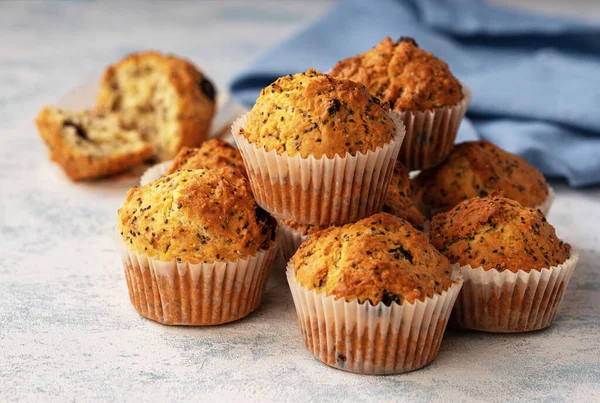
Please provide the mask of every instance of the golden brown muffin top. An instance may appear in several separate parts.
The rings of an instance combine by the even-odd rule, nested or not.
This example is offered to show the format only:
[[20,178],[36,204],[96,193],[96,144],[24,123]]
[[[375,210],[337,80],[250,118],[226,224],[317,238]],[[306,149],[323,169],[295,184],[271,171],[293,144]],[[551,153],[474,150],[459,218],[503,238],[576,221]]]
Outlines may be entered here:
[[463,99],[462,87],[460,83],[452,74],[447,64],[430,53],[420,49],[414,39],[402,36],[396,43],[387,37],[372,49],[362,54],[345,59],[337,63],[331,71],[331,75],[349,79],[364,84],[370,92],[385,102],[388,102],[395,111],[422,111],[437,108],[456,105]]
[[441,212],[449,210],[463,200],[473,197],[485,197],[497,189],[505,196],[517,201],[527,207],[535,207],[541,205],[548,196],[548,186],[543,175],[523,158],[503,150],[488,141],[473,141],[459,144],[454,149],[446,161],[436,167],[421,172],[414,181],[415,196],[435,212]]
[[396,162],[383,209],[384,211],[404,219],[408,221],[418,229],[423,229],[425,222],[425,218],[423,214],[418,208],[412,198],[411,182],[410,182],[408,169],[401,162]]
[[184,147],[179,151],[174,160],[167,173],[170,174],[179,170],[194,169],[209,169],[229,167],[236,168],[247,178],[247,175],[240,151],[227,142],[216,138],[204,142],[197,148]]
[[194,263],[243,259],[253,255],[261,248],[265,249],[269,247],[275,227],[270,217],[255,204],[248,181],[236,170],[231,167],[221,169],[203,169],[179,171],[141,187],[132,187],[127,194],[125,204],[119,211],[119,229],[124,240],[130,248],[139,253],[155,257],[163,261],[187,261]]
[[291,156],[299,155],[303,158],[310,156],[332,158],[336,155],[364,153],[389,143],[396,134],[397,129],[387,110],[382,107],[378,99],[370,95],[363,85],[348,80],[334,78],[311,69],[304,73],[282,77],[264,89],[248,115],[246,128],[240,131],[249,141],[258,147],[265,147],[266,151],[275,150],[279,154],[286,153]]
[[348,301],[356,299],[361,303],[368,301],[375,305],[381,302],[389,306],[392,301],[401,304],[405,302],[411,303],[443,292],[452,284],[451,275],[451,268],[448,260],[429,244],[427,236],[415,229],[406,221],[386,213],[380,213],[351,224],[340,227],[331,227],[315,233],[301,245],[291,260],[296,274],[296,280],[303,286]]
[[475,268],[481,266],[485,270],[496,269],[500,271],[508,270],[512,272],[538,270],[563,263],[570,255],[570,245],[559,240],[553,228],[540,211],[522,206],[515,201],[495,194],[487,198],[474,198],[464,201],[450,211],[435,216],[430,223],[430,242],[447,257],[451,263],[468,264]]

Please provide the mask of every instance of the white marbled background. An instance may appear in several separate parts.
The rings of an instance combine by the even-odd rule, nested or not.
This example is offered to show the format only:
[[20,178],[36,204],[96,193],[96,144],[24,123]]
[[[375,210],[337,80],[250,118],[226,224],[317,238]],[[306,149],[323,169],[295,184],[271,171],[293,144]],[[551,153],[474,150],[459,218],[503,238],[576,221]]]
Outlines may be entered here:
[[[187,56],[204,69],[223,90],[231,76],[263,51],[271,47],[319,14],[329,2],[168,2],[67,1],[61,2],[1,1],[0,14],[0,401],[89,401],[261,400],[266,401],[429,401],[438,400],[501,401],[600,401],[600,189],[573,190],[556,182],[557,197],[549,218],[561,236],[581,251],[581,258],[554,326],[546,330],[524,335],[490,335],[478,333],[447,333],[436,361],[422,370],[400,376],[372,377],[355,375],[328,368],[312,358],[303,345],[290,295],[281,272],[274,273],[263,306],[247,319],[228,325],[210,328],[165,327],[141,318],[130,305],[120,261],[112,239],[112,229],[126,190],[137,178],[82,184],[69,183],[46,158],[46,152],[34,128],[33,119],[43,105],[53,103],[72,88],[99,74],[105,66],[131,51],[152,48]],[[527,6],[600,18],[600,5],[590,2],[537,2]]]

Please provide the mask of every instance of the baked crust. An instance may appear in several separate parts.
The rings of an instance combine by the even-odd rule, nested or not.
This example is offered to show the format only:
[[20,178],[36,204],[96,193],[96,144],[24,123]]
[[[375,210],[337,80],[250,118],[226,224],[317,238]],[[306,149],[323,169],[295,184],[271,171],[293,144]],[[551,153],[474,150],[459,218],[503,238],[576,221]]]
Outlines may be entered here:
[[227,142],[219,139],[212,139],[203,142],[199,148],[194,148],[184,147],[178,153],[168,171],[167,175],[175,172],[179,170],[192,169],[209,169],[229,167],[238,169],[247,178],[247,174],[240,151]]
[[374,306],[380,302],[389,305],[393,302],[401,304],[405,302],[412,303],[443,292],[452,284],[450,263],[428,241],[427,236],[415,229],[406,221],[387,213],[380,213],[351,224],[340,227],[331,227],[313,234],[302,244],[291,260],[295,271],[298,283],[305,287],[350,301],[356,299],[361,303],[369,300]]
[[198,146],[207,136],[216,108],[216,91],[211,81],[190,62],[172,55],[165,55],[158,52],[150,51],[131,54],[115,64],[107,68],[103,76],[97,100],[97,108],[116,112],[120,112],[123,120],[128,126],[139,129],[147,140],[153,144],[154,154],[161,160],[172,159],[180,148],[187,146]]
[[118,117],[112,114],[95,113],[91,111],[75,112],[53,107],[45,107],[36,118],[36,123],[41,137],[49,149],[51,159],[59,164],[69,178],[75,181],[104,177],[128,170],[138,165],[151,156],[152,152],[150,144],[146,143],[138,132],[122,128]]
[[134,251],[166,261],[174,260],[195,263],[243,259],[255,254],[260,249],[267,249],[274,236],[276,225],[271,217],[256,205],[247,180],[235,169],[229,168],[221,169],[202,169],[178,171],[141,187],[132,187],[127,194],[125,204],[119,211],[119,229],[126,244]]
[[383,207],[383,211],[397,216],[410,222],[416,228],[421,230],[424,228],[425,218],[423,214],[415,204],[412,198],[412,192],[408,169],[398,161],[394,168],[394,172],[389,186],[385,203]]
[[420,49],[413,38],[401,38],[396,43],[387,37],[372,49],[356,56],[345,59],[337,63],[331,71],[331,75],[363,83],[369,91],[384,102],[388,102],[395,111],[421,111],[456,105],[462,100],[463,96],[461,84],[452,74],[447,64],[430,53]]
[[463,266],[468,264],[475,268],[482,266],[484,270],[495,269],[499,271],[508,270],[512,272],[538,270],[560,264],[567,260],[570,255],[571,246],[558,239],[554,229],[539,210],[524,207],[516,201],[495,194],[487,198],[472,198],[464,201],[449,212],[436,215],[430,223],[430,242],[447,257],[451,263],[457,263]]
[[542,173],[527,163],[526,159],[503,150],[488,141],[474,141],[458,144],[454,149],[446,161],[434,168],[423,171],[415,178],[414,185],[416,197],[433,211],[438,212],[448,211],[463,200],[474,197],[485,197],[498,189],[504,196],[515,200],[527,207],[536,207],[542,204],[548,196],[548,186]]
[[343,156],[349,154],[365,153],[390,142],[396,134],[396,127],[387,110],[382,107],[378,99],[371,96],[362,85],[349,80],[339,79],[309,69],[306,73],[285,76],[280,78],[263,90],[249,114],[246,128],[240,131],[249,141],[258,147],[265,147],[266,151],[275,150],[278,154],[299,155],[304,159],[311,155],[318,159],[323,156],[332,158],[336,155]]

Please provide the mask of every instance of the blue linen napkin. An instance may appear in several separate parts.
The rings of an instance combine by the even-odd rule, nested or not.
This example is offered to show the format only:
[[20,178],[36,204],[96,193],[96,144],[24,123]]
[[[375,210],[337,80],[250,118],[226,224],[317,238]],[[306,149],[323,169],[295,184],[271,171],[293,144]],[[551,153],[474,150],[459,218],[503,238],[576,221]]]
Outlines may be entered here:
[[261,89],[281,76],[306,70],[310,67],[326,72],[339,60],[368,50],[385,37],[413,36],[422,49],[430,51],[447,62],[455,75],[469,86],[473,92],[472,102],[456,141],[483,138],[524,157],[548,176],[566,178],[573,187],[600,184],[600,26],[567,19],[529,14],[488,4],[481,1],[405,0],[380,0],[372,1],[346,0],[337,4],[316,21],[298,34],[264,55],[232,81],[230,89],[235,98],[249,106],[253,104]]

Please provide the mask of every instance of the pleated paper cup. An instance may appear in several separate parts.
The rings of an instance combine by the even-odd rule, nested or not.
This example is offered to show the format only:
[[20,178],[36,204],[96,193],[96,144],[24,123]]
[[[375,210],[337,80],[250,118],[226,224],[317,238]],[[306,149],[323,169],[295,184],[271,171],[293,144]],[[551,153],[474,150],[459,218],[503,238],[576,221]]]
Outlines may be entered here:
[[429,364],[437,355],[451,310],[462,285],[462,279],[458,275],[452,286],[441,294],[411,303],[398,304],[394,302],[389,307],[381,303],[374,306],[368,302],[361,304],[357,301],[347,302],[343,298],[336,300],[331,296],[308,289],[296,282],[294,267],[289,263],[287,269],[287,277],[292,293],[306,347],[317,359],[330,366],[347,371],[364,374],[395,374],[415,370]]
[[140,185],[144,186],[166,175],[166,174],[170,167],[173,162],[172,160],[156,164],[145,171],[142,175],[140,179]]
[[266,151],[264,147],[257,147],[240,134],[240,128],[246,128],[247,113],[236,120],[232,127],[232,134],[242,155],[249,177],[254,196],[261,207],[278,218],[290,220],[297,223],[322,226],[354,222],[381,211],[395,164],[405,133],[403,124],[396,116],[391,115],[398,128],[397,135],[388,143],[364,154],[359,153],[354,156],[348,153],[341,158],[338,154],[333,158],[322,157],[318,159],[312,156],[303,159],[298,155],[293,157],[286,154],[278,155],[275,150]]
[[495,269],[485,270],[481,267],[475,269],[468,265],[459,268],[460,272],[464,279],[464,284],[453,311],[452,317],[453,325],[467,329],[489,332],[511,333],[532,331],[542,329],[549,326],[553,322],[564,294],[579,258],[577,252],[572,252],[570,257],[562,264],[539,270],[532,270],[528,273],[522,270],[516,273],[506,270],[501,272]]
[[269,249],[261,249],[254,256],[234,261],[192,264],[188,262],[164,261],[135,252],[129,249],[117,231],[117,242],[121,250],[121,254],[131,302],[140,315],[166,325],[217,325],[237,320],[246,316],[257,308],[261,303],[276,250],[274,240]]
[[555,192],[554,192],[552,187],[548,186],[548,194],[545,201],[535,208],[539,209],[546,217],[548,215],[551,206],[555,197]]
[[405,124],[406,134],[398,159],[410,170],[421,170],[431,168],[441,163],[448,157],[452,150],[460,124],[465,115],[472,97],[471,90],[462,82],[463,99],[457,105],[422,111],[408,111],[398,112],[399,116]]
[[279,250],[282,256],[283,260],[287,263],[294,254],[299,247],[310,235],[297,231],[287,225],[284,220],[277,220],[278,224],[278,229],[279,233],[278,237],[279,241]]

